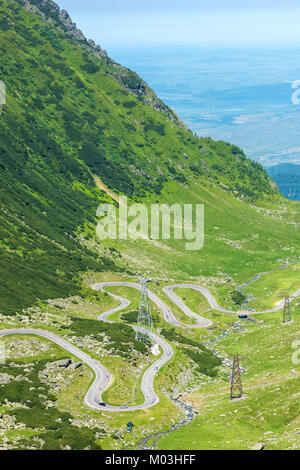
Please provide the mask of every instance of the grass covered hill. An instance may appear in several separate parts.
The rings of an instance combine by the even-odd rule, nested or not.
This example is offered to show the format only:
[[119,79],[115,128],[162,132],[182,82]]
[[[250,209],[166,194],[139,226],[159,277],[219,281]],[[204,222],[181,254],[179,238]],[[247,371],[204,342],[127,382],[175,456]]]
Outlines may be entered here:
[[[287,251],[299,244],[299,208],[278,195],[277,188],[260,165],[246,158],[242,150],[225,142],[215,142],[209,138],[198,138],[189,131],[169,108],[161,102],[140,77],[111,60],[102,49],[84,37],[51,0],[1,0],[0,5],[0,79],[6,83],[7,102],[0,114],[0,242],[1,260],[0,313],[12,313],[32,304],[38,299],[62,297],[77,292],[80,286],[79,274],[87,270],[100,271],[131,269],[129,265],[106,256],[108,251],[89,242],[96,224],[95,212],[100,202],[110,200],[109,196],[95,185],[95,174],[110,190],[129,196],[131,200],[173,202],[179,201],[204,202],[207,206],[208,240],[203,257],[211,263],[205,275],[213,273],[216,256],[220,253],[219,262],[222,269],[237,249],[228,243],[234,234],[239,239],[249,235],[249,220],[254,220],[253,234],[259,232],[259,247],[253,248],[252,258],[259,260],[269,246],[268,263],[273,264],[288,241]],[[237,263],[230,274],[236,272],[239,264],[247,265],[250,251],[246,246],[244,251],[238,252]],[[181,247],[173,247],[181,264],[189,264],[189,260],[183,262]],[[222,235],[217,242],[213,226],[222,224]],[[196,275],[202,259],[194,260],[191,275]],[[162,253],[157,249],[154,258],[161,260]],[[149,244],[149,256],[154,255]],[[180,272],[185,272],[184,266],[180,266]],[[138,251],[134,259],[139,260]],[[172,263],[167,261],[170,271]]]

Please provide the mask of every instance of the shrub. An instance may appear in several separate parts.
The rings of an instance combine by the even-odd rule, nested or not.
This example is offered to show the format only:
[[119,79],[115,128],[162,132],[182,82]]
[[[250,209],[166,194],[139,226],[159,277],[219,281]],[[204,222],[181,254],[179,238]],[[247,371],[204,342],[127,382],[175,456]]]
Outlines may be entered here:
[[240,306],[244,303],[247,298],[244,294],[237,290],[236,290],[232,292],[231,293],[230,295],[235,304],[238,304],[236,305]]
[[128,102],[124,102],[123,105],[126,108],[131,109],[137,106],[137,103],[134,101],[126,101]]

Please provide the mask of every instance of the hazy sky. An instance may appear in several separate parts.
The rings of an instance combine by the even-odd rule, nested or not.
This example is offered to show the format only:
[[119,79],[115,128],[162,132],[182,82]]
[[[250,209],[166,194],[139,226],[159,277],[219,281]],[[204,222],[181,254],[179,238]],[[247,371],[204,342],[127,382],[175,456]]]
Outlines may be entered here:
[[300,43],[300,0],[146,0],[56,0],[60,7],[66,9],[78,26],[88,38],[92,38],[104,48],[141,43],[146,44],[174,45],[185,44],[255,44],[260,43],[266,45],[291,44]]

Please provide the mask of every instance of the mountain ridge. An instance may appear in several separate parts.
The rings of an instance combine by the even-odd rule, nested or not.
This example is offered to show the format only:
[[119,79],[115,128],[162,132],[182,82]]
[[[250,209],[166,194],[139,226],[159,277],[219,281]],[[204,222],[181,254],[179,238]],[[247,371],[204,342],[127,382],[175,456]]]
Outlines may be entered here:
[[146,82],[134,72],[112,60],[108,55],[106,51],[102,49],[100,45],[96,45],[93,39],[87,39],[82,32],[72,20],[69,14],[66,10],[62,9],[52,0],[24,0],[24,6],[27,10],[40,15],[61,31],[66,33],[70,40],[74,40],[87,50],[88,53],[94,55],[99,58],[104,60],[108,65],[112,67],[108,72],[118,80],[121,85],[136,96],[144,99],[145,103],[159,110],[177,124],[181,126],[186,127],[173,110],[160,100]]
[[[259,442],[268,442],[268,448],[298,448],[297,432],[299,379],[291,356],[299,334],[299,304],[291,297],[292,322],[282,326],[282,311],[277,311],[285,297],[299,292],[300,205],[283,197],[262,166],[248,159],[240,148],[227,142],[198,137],[172,120],[164,110],[152,106],[121,83],[120,70],[104,55],[97,57],[85,42],[72,37],[48,17],[27,9],[21,0],[0,0],[0,79],[6,83],[6,103],[0,111],[0,333],[2,337],[0,348],[0,450],[104,450],[141,449],[156,446],[162,449],[249,449]],[[137,240],[99,239],[95,231],[102,221],[97,208],[111,203],[118,218],[122,195],[127,197],[128,205],[141,202],[144,208],[187,204],[204,206],[204,247],[200,250],[186,251],[186,239],[154,240],[149,232]],[[136,280],[142,276],[152,277],[150,303],[154,329],[164,346],[163,355],[155,356],[148,342],[137,341],[135,330],[140,304],[140,287]],[[234,354],[241,354],[241,363],[244,399],[229,401],[228,371]],[[249,321],[236,318],[246,294],[250,311],[269,311]],[[145,390],[149,402],[155,391],[158,400],[144,410],[132,410],[142,404]],[[88,389],[95,396],[97,410],[89,407]],[[134,89],[137,77],[129,71],[125,76]],[[183,416],[179,401],[186,404],[187,416]],[[134,432],[128,432],[128,410]],[[109,404],[120,411],[112,414]]]
[[[127,195],[132,201],[153,202],[174,202],[206,202],[208,222],[205,257],[207,266],[202,274],[213,275],[215,253],[219,252],[223,265],[235,246],[232,237],[246,237],[247,219],[256,218],[258,211],[267,215],[256,220],[261,227],[265,223],[272,234],[272,244],[284,243],[291,230],[289,251],[296,244],[293,226],[294,206],[289,210],[286,201],[279,196],[275,185],[260,165],[246,158],[242,150],[226,142],[215,142],[209,138],[199,138],[172,120],[162,110],[148,105],[143,98],[136,96],[124,87],[112,72],[114,67],[106,58],[90,55],[80,42],[72,39],[41,15],[28,10],[22,0],[5,0],[0,4],[1,54],[0,79],[5,80],[7,91],[7,103],[0,114],[1,246],[2,263],[0,273],[4,281],[0,287],[0,311],[10,314],[43,299],[67,296],[80,290],[81,275],[89,270],[99,271],[132,270],[130,264],[111,254],[110,247],[95,242],[96,208],[102,202],[112,202],[111,197],[95,186],[95,174],[114,193]],[[200,270],[200,257],[180,261],[182,274],[187,276]],[[150,249],[148,256],[153,262],[172,252],[167,248],[154,256]],[[224,234],[216,240],[215,224],[222,227]],[[176,248],[173,257],[183,258],[182,248]],[[271,264],[278,257],[276,249],[270,256]],[[225,213],[236,221],[225,224]],[[233,225],[237,235],[228,233]],[[171,259],[165,264],[173,271]],[[250,262],[249,254],[245,253],[245,262]],[[140,256],[148,251],[141,247]],[[262,234],[261,251],[265,248]],[[283,217],[283,222],[276,221],[276,217]],[[235,206],[236,215],[229,210]],[[137,252],[133,261],[140,259]],[[222,213],[224,221],[219,220]]]

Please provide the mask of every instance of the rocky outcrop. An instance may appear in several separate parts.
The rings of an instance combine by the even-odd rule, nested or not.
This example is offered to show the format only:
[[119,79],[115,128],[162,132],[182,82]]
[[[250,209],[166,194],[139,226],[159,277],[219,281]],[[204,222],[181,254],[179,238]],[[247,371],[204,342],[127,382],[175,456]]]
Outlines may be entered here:
[[94,40],[87,40],[87,39],[82,32],[72,20],[69,14],[66,10],[60,8],[56,3],[51,0],[39,0],[33,3],[29,0],[25,0],[24,4],[26,9],[34,12],[39,14],[45,18],[49,21],[54,23],[59,29],[64,30],[70,38],[83,42],[90,45],[94,50],[96,56],[103,57],[108,55],[100,46],[95,44]]
[[89,39],[88,42],[92,47],[94,50],[95,55],[96,55],[100,57],[107,57],[107,52],[104,50],[91,39]]
[[5,385],[9,383],[9,382],[13,380],[14,377],[9,375],[10,374],[5,373],[1,373],[0,376],[0,385]]
[[72,360],[70,359],[62,359],[64,360],[60,360],[52,363],[53,366],[56,367],[63,368],[67,368],[72,364]]
[[56,13],[60,10],[58,5],[54,2],[51,0],[40,0],[40,2],[37,2],[37,6],[39,6],[43,8],[45,8],[51,13]]
[[260,451],[265,449],[266,445],[265,443],[258,443],[252,447],[252,450],[255,450]]
[[58,15],[61,22],[63,23],[67,30],[69,34],[75,38],[75,39],[83,41],[86,41],[86,39],[82,32],[77,28],[76,23],[72,22],[71,18],[66,10],[61,10]]
[[65,10],[61,10],[57,4],[51,0],[39,0],[33,3],[30,2],[30,0],[25,0],[25,7],[29,10],[39,14],[49,20],[55,23],[60,22],[65,28],[65,30],[69,36],[81,41],[87,41],[81,30],[78,29],[76,25],[71,19],[67,11]]
[[158,98],[154,92],[137,74],[117,63],[108,57],[106,51],[104,50],[91,39],[87,40],[82,32],[72,20],[70,16],[66,10],[62,9],[52,0],[24,0],[24,5],[26,9],[42,16],[49,22],[53,24],[56,28],[67,35],[71,40],[80,42],[81,46],[89,53],[101,59],[105,59],[105,63],[111,67],[105,71],[111,75],[126,89],[135,96],[143,98],[144,102],[166,116],[174,123],[182,127],[186,127],[176,114],[165,104]]

